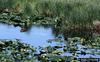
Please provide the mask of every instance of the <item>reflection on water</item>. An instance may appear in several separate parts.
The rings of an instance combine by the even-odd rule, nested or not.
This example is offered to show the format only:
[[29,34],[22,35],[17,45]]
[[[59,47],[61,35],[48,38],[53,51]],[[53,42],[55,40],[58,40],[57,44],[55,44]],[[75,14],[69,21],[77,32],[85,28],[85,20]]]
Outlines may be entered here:
[[34,46],[45,46],[50,45],[46,42],[49,38],[50,39],[54,38],[54,35],[52,33],[52,29],[50,27],[46,28],[39,26],[34,26],[27,32],[20,32],[21,27],[20,29],[20,27],[15,27],[12,25],[10,25],[0,24],[0,39],[20,39],[26,43],[30,44]]

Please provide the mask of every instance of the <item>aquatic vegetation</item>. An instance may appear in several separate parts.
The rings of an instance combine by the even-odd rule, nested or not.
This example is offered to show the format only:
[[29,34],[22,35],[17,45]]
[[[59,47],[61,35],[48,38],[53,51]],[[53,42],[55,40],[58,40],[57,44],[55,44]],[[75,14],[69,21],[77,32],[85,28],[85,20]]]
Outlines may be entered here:
[[[36,48],[24,43],[23,43],[19,40],[18,39],[14,40],[0,40],[0,59],[2,62],[6,62],[8,61],[12,62],[21,61],[19,62],[27,61],[25,62],[29,61],[31,62],[36,61],[47,62],[49,61],[54,62],[52,61],[59,62],[73,61],[71,62],[79,61],[78,59],[83,57],[80,55],[83,55],[87,57],[86,55],[89,54],[92,56],[94,53],[94,56],[93,57],[97,55],[100,55],[99,49],[100,50],[99,42],[100,38],[98,37],[94,38],[94,40],[90,40],[91,42],[85,40],[85,39],[79,37],[75,37],[73,38],[68,38],[68,41],[66,42],[69,42],[64,45],[59,45],[51,46],[51,45],[44,47],[38,47],[36,50]],[[99,56],[96,57],[100,58]],[[83,42],[84,44],[84,45],[82,44]],[[56,42],[55,40],[54,42]],[[60,43],[59,41],[58,43]]]
[[[80,55],[82,55],[86,58],[88,57],[85,55],[90,54],[92,58],[92,54],[96,57],[100,58],[100,57],[95,55],[100,55],[98,54],[100,49],[99,50],[99,45],[97,45],[95,44],[97,44],[99,43],[95,41],[97,40],[92,40],[94,39],[90,40],[91,41],[89,44],[89,41],[86,41],[86,39],[78,37],[73,37],[75,38],[68,38],[67,43],[64,47],[64,44],[63,46],[59,45],[55,46],[49,46],[41,49],[40,51],[42,51],[42,53],[40,53],[39,59],[45,61],[49,62],[48,61],[48,60],[53,61],[59,61],[57,62],[64,61],[62,62],[70,61],[75,62],[76,60],[76,62],[80,60],[78,59],[83,57]],[[93,45],[91,43],[95,43],[94,44],[97,46],[93,47]],[[97,38],[93,38],[96,39],[100,39],[96,37]],[[83,44],[84,42],[84,46]]]
[[35,60],[34,54],[33,53],[35,52],[35,48],[27,44],[25,44],[21,42],[17,39],[15,40],[0,40],[0,61],[3,62],[16,62],[21,61],[19,62],[27,61],[31,61],[31,58],[33,60],[34,59]]

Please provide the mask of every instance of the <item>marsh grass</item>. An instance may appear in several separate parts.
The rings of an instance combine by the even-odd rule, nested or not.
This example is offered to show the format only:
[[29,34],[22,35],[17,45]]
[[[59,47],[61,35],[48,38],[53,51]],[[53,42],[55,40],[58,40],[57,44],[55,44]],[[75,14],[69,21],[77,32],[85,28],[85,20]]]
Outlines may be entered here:
[[96,19],[100,20],[98,19],[100,19],[100,14],[99,16],[100,10],[100,5],[99,0],[91,0],[93,1],[89,0],[38,0],[40,1],[34,0],[7,0],[5,1],[1,0],[0,3],[0,7],[3,8],[14,8],[14,9],[19,11],[21,10],[25,12],[25,13],[29,15],[29,14],[33,15],[32,14],[40,15],[48,17],[62,17],[62,16],[68,21],[74,21],[72,22],[76,24],[81,22],[82,23],[87,22],[87,23],[92,21]]
[[66,20],[75,24],[83,23],[82,24],[88,23],[92,23],[92,21],[98,19],[99,20],[100,19],[99,15],[100,11],[99,6],[100,8],[99,0],[91,0],[93,1],[89,0],[40,0],[36,5],[35,10],[36,8],[37,13],[40,15],[50,16],[57,17],[62,17],[62,15],[65,19]]

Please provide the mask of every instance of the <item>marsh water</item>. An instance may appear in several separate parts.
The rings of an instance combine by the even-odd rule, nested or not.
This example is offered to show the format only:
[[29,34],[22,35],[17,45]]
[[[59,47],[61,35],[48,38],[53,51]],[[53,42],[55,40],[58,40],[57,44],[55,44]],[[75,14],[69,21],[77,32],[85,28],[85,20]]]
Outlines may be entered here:
[[[54,33],[52,31],[52,27],[37,26],[35,25],[36,26],[33,25],[29,31],[25,32],[20,32],[21,28],[19,27],[15,27],[12,25],[2,24],[1,22],[0,27],[0,39],[19,39],[25,43],[29,44],[36,47],[40,46],[44,47],[50,45],[58,45],[56,43],[52,43],[52,44],[47,42],[49,38],[50,39],[54,39],[55,37]],[[85,55],[81,55],[79,54],[78,58],[79,57],[84,58],[94,57],[92,58],[100,58],[100,55],[93,55],[89,54]],[[83,51],[82,47],[85,47],[77,43],[78,50],[77,53],[82,53],[81,52],[82,49]],[[87,49],[86,52],[94,52],[99,53],[100,51],[100,50],[92,49]],[[64,56],[72,56],[72,54],[67,52],[68,53],[61,54]]]
[[13,25],[1,24],[0,25],[0,39],[19,39],[25,43],[29,44],[36,47],[39,46],[45,46],[49,45],[47,42],[48,39],[52,39],[56,36],[53,35],[51,27],[46,28],[42,26],[32,26],[32,27],[29,31],[25,32],[20,32],[21,28],[19,27],[14,27]]

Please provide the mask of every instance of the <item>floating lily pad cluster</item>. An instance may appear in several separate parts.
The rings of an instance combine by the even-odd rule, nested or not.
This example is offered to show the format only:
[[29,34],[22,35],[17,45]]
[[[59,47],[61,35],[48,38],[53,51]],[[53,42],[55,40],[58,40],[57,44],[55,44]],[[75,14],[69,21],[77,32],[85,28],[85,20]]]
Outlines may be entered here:
[[27,25],[31,23],[36,24],[52,24],[55,23],[50,20],[54,20],[52,18],[40,16],[38,15],[27,16],[23,13],[21,11],[21,13],[7,12],[2,12],[4,13],[0,13],[0,22],[4,23],[11,24],[19,26],[22,26],[26,24]]
[[[41,53],[37,54],[38,59],[42,61],[43,62],[50,62],[48,61],[54,62],[52,61],[57,62],[57,61],[60,62],[66,62],[67,61],[78,62],[80,58],[83,58],[80,56],[84,56],[85,58],[89,58],[85,55],[90,55],[88,54],[96,56],[99,55],[100,57],[100,45],[97,44],[100,42],[100,41],[99,37],[97,37],[92,40],[87,41],[83,38],[77,37],[73,37],[75,38],[68,38],[68,40],[67,40],[65,45],[60,45],[52,46],[48,46],[44,48],[42,47],[40,48],[40,52]],[[94,47],[91,43],[95,44],[95,45]],[[55,41],[58,43],[60,42]],[[90,41],[92,42],[89,42]]]
[[10,12],[6,12],[4,13],[0,13],[0,22],[14,25],[15,26],[17,26],[24,27],[22,26],[27,27],[29,26],[31,21],[28,19],[30,18],[23,15],[25,14],[21,13],[16,13]]
[[30,61],[33,59],[35,59],[33,52],[35,52],[35,48],[27,44],[23,43],[18,40],[0,40],[0,62],[17,62]]
[[[98,37],[94,38],[94,40],[91,40],[87,41],[83,38],[76,37],[72,38],[67,38],[69,39],[65,42],[64,40],[64,42],[60,41],[62,42],[57,42],[57,40],[53,40],[52,42],[49,42],[50,44],[54,42],[55,42],[58,44],[53,46],[51,45],[49,45],[45,47],[41,47],[41,46],[36,48],[32,46],[31,46],[28,44],[23,43],[19,40],[18,39],[14,40],[0,40],[0,61],[3,62],[40,62],[38,61],[43,62],[63,62],[70,61],[74,62],[77,61],[75,62],[79,61],[79,58],[81,58],[80,55],[85,56],[88,54],[96,56],[97,55],[99,55],[100,57],[100,45],[98,43],[100,42],[100,38]],[[83,46],[84,41],[85,43]],[[92,42],[89,42],[90,41]]]

